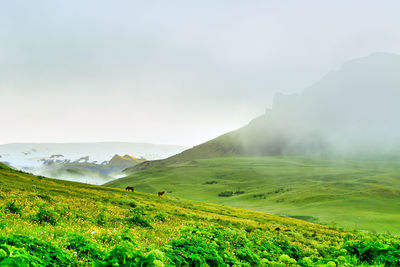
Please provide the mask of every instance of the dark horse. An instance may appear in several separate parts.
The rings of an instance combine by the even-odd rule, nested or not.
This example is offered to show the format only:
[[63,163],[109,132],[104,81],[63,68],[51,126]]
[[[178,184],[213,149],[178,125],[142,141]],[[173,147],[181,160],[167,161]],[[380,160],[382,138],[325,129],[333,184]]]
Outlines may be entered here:
[[164,195],[165,193],[165,191],[161,191],[163,192],[158,192],[158,196],[160,197]]
[[134,187],[130,186],[128,186],[124,189],[128,191],[134,192],[135,188],[134,190]]

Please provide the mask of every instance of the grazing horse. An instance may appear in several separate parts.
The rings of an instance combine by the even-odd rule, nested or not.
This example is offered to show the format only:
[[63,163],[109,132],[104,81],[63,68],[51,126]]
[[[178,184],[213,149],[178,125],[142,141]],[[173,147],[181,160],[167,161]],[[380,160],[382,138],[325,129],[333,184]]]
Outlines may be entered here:
[[158,196],[160,197],[164,195],[165,193],[165,191],[161,191],[163,192],[158,192]]
[[124,189],[128,191],[134,192],[135,188],[134,190],[134,187],[130,186],[128,186]]

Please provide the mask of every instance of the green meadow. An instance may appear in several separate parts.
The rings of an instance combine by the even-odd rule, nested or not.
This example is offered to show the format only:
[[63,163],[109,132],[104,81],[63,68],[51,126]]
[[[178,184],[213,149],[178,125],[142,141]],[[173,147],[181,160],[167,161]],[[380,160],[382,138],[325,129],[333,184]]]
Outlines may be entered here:
[[[330,266],[392,266],[400,264],[400,238],[391,235],[344,231],[332,226],[316,224],[292,218],[261,212],[191,200],[186,200],[170,195],[159,197],[155,193],[131,192],[116,188],[104,187],[52,179],[34,175],[11,169],[0,163],[0,266]],[[194,196],[198,195],[197,185],[191,188]]]
[[169,196],[179,197],[194,200],[210,202],[271,213],[284,216],[290,216],[310,221],[343,228],[347,230],[357,230],[382,233],[400,234],[400,215],[399,211],[400,201],[400,164],[399,157],[361,158],[326,158],[322,157],[317,158],[297,157],[232,157],[192,160],[180,163],[174,163],[161,167],[136,172],[126,177],[107,183],[107,186],[119,187],[134,186],[140,191],[149,192],[166,191]]

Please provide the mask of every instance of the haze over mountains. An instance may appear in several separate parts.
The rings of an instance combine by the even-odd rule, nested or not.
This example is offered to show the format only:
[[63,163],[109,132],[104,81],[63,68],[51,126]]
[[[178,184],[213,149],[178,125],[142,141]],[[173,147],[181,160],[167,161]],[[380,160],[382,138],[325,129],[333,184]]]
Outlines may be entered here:
[[376,53],[366,57],[355,59],[344,64],[339,70],[330,72],[316,83],[298,94],[286,95],[280,94],[276,95],[272,109],[267,109],[265,114],[255,119],[244,127],[197,146],[162,161],[146,162],[136,166],[132,170],[139,170],[148,168],[152,166],[161,166],[171,163],[193,159],[232,156],[256,156],[279,155],[308,155],[317,153],[342,154],[365,153],[369,151],[380,152],[395,152],[399,144],[398,137],[400,136],[399,123],[400,106],[397,101],[400,97],[400,56],[396,54],[382,53]]
[[63,161],[57,160],[51,160],[46,161],[39,167],[28,170],[38,175],[72,181],[83,182],[93,184],[101,184],[114,179],[117,177],[121,177],[121,172],[125,169],[136,165],[145,161],[145,158],[136,158],[129,155],[119,156],[121,155],[115,154],[109,161],[105,161],[101,163],[89,162],[87,161],[88,157],[81,158],[79,161],[71,162],[67,160]]
[[[38,175],[42,175],[54,178],[97,184],[101,184],[114,178],[119,176],[119,173],[126,168],[133,166],[147,159],[161,159],[183,151],[185,147],[174,145],[165,145],[141,143],[105,142],[101,143],[17,143],[0,145],[0,162],[4,162],[13,167],[31,172]],[[125,155],[120,157],[118,154]]]
[[276,95],[272,109],[267,109],[265,114],[255,119],[244,127],[194,147],[162,161],[146,162],[136,166],[133,170],[147,169],[152,166],[162,166],[171,163],[193,159],[232,156],[256,156],[285,155],[337,154],[367,153],[372,150],[376,153],[397,152],[400,134],[399,123],[400,106],[397,101],[400,97],[400,55],[385,53],[376,53],[369,56],[352,60],[346,63],[338,71],[332,71],[313,85],[297,94],[286,95],[280,94]]
[[334,222],[347,229],[354,229],[398,234],[398,204],[400,199],[399,168],[400,150],[399,107],[400,91],[400,55],[377,53],[367,57],[356,59],[346,63],[339,70],[331,72],[316,83],[299,94],[289,95],[277,95],[271,109],[242,128],[219,137],[163,160],[147,161],[123,171],[128,176],[106,183],[106,186],[120,187],[135,186],[138,191],[149,192],[165,191],[172,196],[241,207],[328,223]]
[[145,143],[109,142],[100,142],[96,143],[16,143],[0,145],[0,161],[6,162],[14,167],[23,168],[40,167],[44,161],[65,162],[65,161],[74,162],[88,162],[100,164],[105,161],[109,161],[116,154],[126,155],[131,155],[137,158],[156,159],[162,159],[183,151],[186,147],[175,145],[151,144]]

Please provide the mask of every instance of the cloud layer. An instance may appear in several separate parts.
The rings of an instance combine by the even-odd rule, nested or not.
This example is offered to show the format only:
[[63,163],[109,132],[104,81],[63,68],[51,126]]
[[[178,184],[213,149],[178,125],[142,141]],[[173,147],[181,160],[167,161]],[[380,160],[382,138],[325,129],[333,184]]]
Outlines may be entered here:
[[289,1],[146,1],[78,1],[10,1],[2,5],[0,12],[0,82],[2,125],[0,133],[0,143],[16,142],[129,141],[194,145],[240,126],[264,111],[265,107],[272,105],[274,94],[279,91],[288,93],[300,91],[343,62],[349,59],[380,51],[400,53],[400,22],[396,17],[400,6],[399,1],[385,1],[385,4],[374,1],[304,1],[297,3]]

